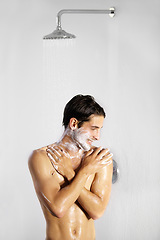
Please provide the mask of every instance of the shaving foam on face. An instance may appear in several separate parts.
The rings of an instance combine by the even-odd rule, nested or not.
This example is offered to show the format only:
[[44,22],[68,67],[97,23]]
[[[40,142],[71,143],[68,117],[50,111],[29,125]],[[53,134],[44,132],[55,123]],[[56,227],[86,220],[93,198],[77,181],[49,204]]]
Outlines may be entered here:
[[61,145],[63,145],[69,149],[69,150],[74,151],[76,152],[81,150],[82,151],[86,151],[90,150],[90,146],[91,147],[89,143],[87,143],[87,140],[90,140],[90,135],[89,131],[88,131],[82,127],[77,129],[72,130],[68,127],[67,127],[63,134],[63,135],[59,141],[58,140],[57,144],[61,142],[62,139],[66,136],[70,137],[72,139],[67,141],[69,142],[61,143]]
[[89,151],[90,150],[90,146],[88,142],[87,144],[87,140],[91,139],[90,138],[90,135],[89,131],[85,130],[83,127],[76,129],[72,131],[72,140],[74,140],[81,149],[85,151]]

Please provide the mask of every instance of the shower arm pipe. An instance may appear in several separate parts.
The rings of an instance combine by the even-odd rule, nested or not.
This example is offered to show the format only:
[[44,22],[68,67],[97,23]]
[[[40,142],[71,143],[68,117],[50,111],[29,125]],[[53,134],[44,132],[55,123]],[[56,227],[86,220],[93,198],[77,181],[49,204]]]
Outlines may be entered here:
[[113,8],[111,8],[104,10],[88,9],[64,9],[59,11],[57,15],[57,29],[60,29],[58,30],[62,29],[61,26],[61,16],[64,14],[108,14],[111,16],[109,17],[114,17],[115,13],[115,8],[111,7]]

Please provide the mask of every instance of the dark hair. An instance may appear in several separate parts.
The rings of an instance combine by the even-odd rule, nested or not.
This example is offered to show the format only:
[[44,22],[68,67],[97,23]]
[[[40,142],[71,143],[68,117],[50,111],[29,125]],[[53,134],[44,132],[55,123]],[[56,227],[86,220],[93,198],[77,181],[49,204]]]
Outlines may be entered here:
[[106,115],[103,108],[95,101],[94,97],[93,97],[89,95],[82,95],[81,94],[74,96],[66,105],[64,110],[63,119],[63,124],[65,128],[68,126],[69,122],[72,117],[76,118],[79,122],[78,127],[82,127],[81,126],[85,121],[89,121],[90,116],[93,114],[101,116],[104,116],[104,119]]

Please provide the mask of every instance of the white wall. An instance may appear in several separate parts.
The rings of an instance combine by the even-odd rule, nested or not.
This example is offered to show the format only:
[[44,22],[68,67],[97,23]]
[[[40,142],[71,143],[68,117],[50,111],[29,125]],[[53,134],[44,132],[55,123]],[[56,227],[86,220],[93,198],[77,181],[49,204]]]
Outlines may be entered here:
[[[159,190],[160,180],[159,168],[160,143],[160,98],[159,94],[160,60],[160,35],[159,31],[160,23],[160,16],[159,12],[160,2],[156,0],[144,1],[120,1],[114,0],[102,1],[90,0],[86,1],[64,0],[49,0],[45,1],[39,0],[26,1],[18,0],[8,0],[0,2],[0,72],[1,86],[0,90],[1,118],[0,127],[1,145],[0,155],[1,159],[0,176],[1,196],[0,201],[0,239],[7,240],[13,239],[20,240],[36,239],[40,240],[45,238],[45,222],[37,199],[34,191],[30,175],[27,166],[27,159],[32,149],[38,148],[55,141],[59,138],[62,132],[61,122],[63,109],[67,101],[76,93],[91,94],[103,105],[108,114],[102,134],[102,139],[99,144],[110,147],[119,166],[120,172],[119,181],[113,185],[111,199],[103,217],[96,221],[97,240],[151,240],[160,240],[159,224],[160,220],[160,194]],[[54,58],[47,53],[47,48],[43,48],[42,37],[53,31],[56,26],[55,21],[56,14],[60,9],[69,8],[84,8],[105,9],[115,5],[117,10],[115,18],[111,19],[107,16],[103,15],[88,16],[72,15],[63,16],[62,20],[63,28],[77,36],[74,44],[57,48],[53,47]],[[55,65],[51,69],[46,62],[46,58]]]

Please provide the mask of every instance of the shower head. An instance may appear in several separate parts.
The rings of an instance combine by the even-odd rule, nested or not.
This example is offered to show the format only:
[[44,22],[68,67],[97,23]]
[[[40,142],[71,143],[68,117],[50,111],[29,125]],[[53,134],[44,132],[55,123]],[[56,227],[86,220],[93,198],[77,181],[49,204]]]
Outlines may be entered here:
[[76,38],[76,36],[72,34],[68,33],[61,28],[60,27],[56,27],[58,28],[50,34],[43,37],[43,39],[46,39],[44,40],[49,39],[49,40],[56,39],[71,39]]
[[66,13],[75,14],[75,13],[78,14],[109,14],[110,17],[114,17],[115,13],[115,8],[112,7],[108,9],[110,10],[104,10],[86,9],[65,9],[58,12],[57,17],[57,29],[50,34],[43,37],[44,40],[48,39],[52,40],[53,39],[71,39],[75,38],[75,35],[68,33],[62,29],[61,24],[61,18],[62,14]]

